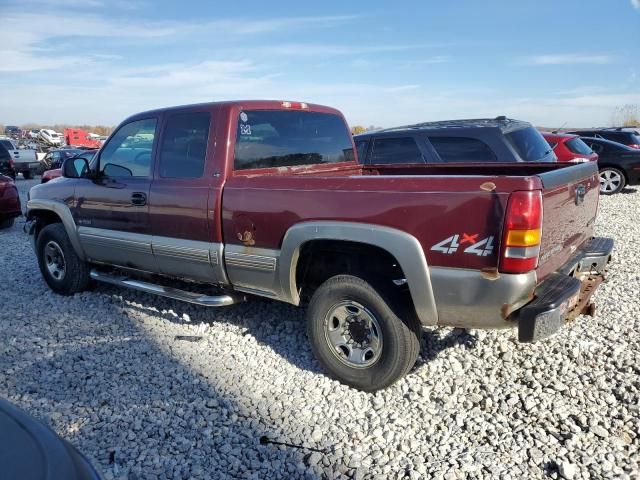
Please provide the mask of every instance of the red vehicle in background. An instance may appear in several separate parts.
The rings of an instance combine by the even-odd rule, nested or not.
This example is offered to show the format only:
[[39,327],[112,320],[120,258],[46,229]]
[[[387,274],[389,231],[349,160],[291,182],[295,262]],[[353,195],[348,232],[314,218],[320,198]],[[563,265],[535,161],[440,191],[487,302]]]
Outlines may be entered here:
[[14,182],[11,178],[0,174],[0,229],[10,228],[14,224],[14,219],[22,214],[20,200],[18,192]]
[[589,161],[598,161],[598,156],[578,135],[562,133],[555,133],[541,132],[545,139],[553,149],[558,159],[558,162],[566,162],[579,163]]
[[97,149],[102,145],[102,141],[98,140],[96,136],[85,131],[80,129],[68,128],[64,128],[64,136],[66,145],[76,147],[84,147],[88,148]]

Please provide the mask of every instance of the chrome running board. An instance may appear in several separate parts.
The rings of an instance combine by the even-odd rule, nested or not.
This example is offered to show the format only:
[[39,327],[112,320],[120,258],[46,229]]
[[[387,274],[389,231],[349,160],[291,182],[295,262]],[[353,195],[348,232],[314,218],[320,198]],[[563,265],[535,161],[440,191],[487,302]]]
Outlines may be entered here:
[[127,275],[117,275],[100,272],[94,269],[90,271],[90,276],[93,280],[160,296],[208,307],[219,307],[231,305],[245,301],[246,297],[242,295],[234,295],[226,294],[215,296],[211,296],[195,293],[151,283],[129,278]]

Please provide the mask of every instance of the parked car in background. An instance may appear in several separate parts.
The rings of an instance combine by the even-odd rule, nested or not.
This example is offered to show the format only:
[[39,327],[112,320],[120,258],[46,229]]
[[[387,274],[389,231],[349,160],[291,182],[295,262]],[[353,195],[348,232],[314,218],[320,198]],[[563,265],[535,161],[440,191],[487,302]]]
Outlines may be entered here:
[[[60,167],[47,170],[43,173],[41,179],[41,183],[46,183],[54,179],[62,176],[62,169]],[[61,160],[60,165],[67,159],[82,158],[87,160],[90,164],[97,150],[81,150],[82,153],[79,153],[75,155],[68,156]]]
[[14,179],[16,178],[16,171],[14,167],[13,159],[9,151],[0,141],[0,175],[4,175]]
[[598,156],[588,145],[584,143],[578,135],[570,134],[541,132],[544,138],[552,148],[557,157],[559,162],[567,162],[578,163],[586,161],[598,161]]
[[[382,389],[407,374],[417,359],[423,327],[436,325],[488,329],[517,327],[520,342],[545,339],[581,313],[593,314],[590,297],[602,280],[613,249],[612,239],[592,237],[598,202],[598,171],[595,162],[572,164],[549,162],[476,163],[472,165],[357,165],[352,137],[342,113],[328,107],[288,101],[244,101],[200,104],[144,112],[125,119],[91,162],[80,157],[63,163],[63,178],[30,188],[25,229],[31,237],[43,280],[58,294],[71,295],[86,288],[92,280],[206,306],[228,306],[254,295],[298,305],[307,305],[307,332],[315,355],[328,372],[346,384],[368,391]],[[535,129],[522,122],[494,120],[502,140],[501,146],[520,159],[549,159],[550,147]],[[166,278],[189,279],[194,292],[176,288]]]
[[40,131],[40,129],[30,129],[27,134],[27,137],[30,139],[37,139]]
[[53,130],[47,129],[42,129],[39,133],[39,139],[52,146],[60,146],[64,144],[64,136],[58,133]]
[[14,223],[14,219],[22,214],[21,209],[21,205],[18,191],[12,178],[0,174],[0,229],[10,228]]
[[[51,150],[45,155],[42,164],[44,171],[54,169],[59,169],[65,159],[70,158],[81,153],[88,152],[84,149],[74,148],[58,148],[60,149]],[[95,151],[94,149],[89,151]]]
[[15,138],[16,139],[21,137],[22,131],[19,127],[15,126],[5,126],[5,129],[4,134],[9,137],[11,138]]
[[9,152],[12,156],[15,170],[17,173],[21,173],[25,179],[31,179],[35,175],[39,173],[40,168],[40,164],[37,159],[36,151],[32,149],[22,148],[18,148],[12,139],[4,138],[0,138],[0,142]]
[[51,429],[4,399],[0,399],[0,452],[2,452],[2,479],[43,480],[65,479],[70,480],[100,480],[100,475],[83,454],[68,442],[60,437]]
[[615,142],[600,138],[593,138],[583,137],[582,140],[599,156],[598,163],[600,178],[600,190],[601,194],[609,195],[621,192],[628,185],[636,185],[640,184],[640,150]]
[[576,134],[582,137],[601,138],[626,145],[631,148],[640,149],[640,132],[634,128],[620,127],[618,128],[586,129],[577,130],[569,132],[568,133]]
[[553,151],[538,131],[529,123],[504,117],[490,119],[456,120],[424,123],[369,132],[354,136],[359,162],[366,165],[402,164],[475,163],[553,162],[557,160]]

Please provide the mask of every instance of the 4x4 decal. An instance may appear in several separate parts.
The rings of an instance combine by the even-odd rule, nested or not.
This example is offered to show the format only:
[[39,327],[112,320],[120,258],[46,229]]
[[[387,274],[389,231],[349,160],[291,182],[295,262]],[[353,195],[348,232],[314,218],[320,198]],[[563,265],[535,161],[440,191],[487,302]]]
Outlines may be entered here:
[[492,254],[494,246],[494,236],[490,236],[483,239],[478,240],[479,234],[471,234],[463,233],[461,240],[459,234],[453,235],[432,246],[430,250],[450,255],[456,253],[463,244],[471,244],[463,250],[463,253],[474,254],[478,256],[487,256]]

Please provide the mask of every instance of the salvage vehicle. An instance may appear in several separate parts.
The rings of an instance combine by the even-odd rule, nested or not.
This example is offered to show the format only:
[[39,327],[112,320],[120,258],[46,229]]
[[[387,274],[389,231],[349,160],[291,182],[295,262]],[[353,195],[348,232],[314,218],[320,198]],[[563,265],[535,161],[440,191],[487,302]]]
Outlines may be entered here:
[[16,174],[12,157],[8,150],[0,142],[0,175],[4,175],[9,177],[15,180]]
[[[55,163],[56,167],[45,171],[42,175],[41,179],[41,183],[46,183],[54,179],[62,176],[62,171],[61,167],[62,161],[68,158],[84,158],[90,163],[97,151],[98,150],[79,150],[79,154],[77,150],[75,155],[72,154],[65,156],[63,160],[61,157],[56,160],[55,158],[52,158],[52,164]],[[71,150],[67,151],[71,153]],[[49,152],[54,154],[55,152]]]
[[37,161],[36,150],[24,148],[18,148],[12,139],[4,138],[0,138],[0,144],[6,148],[12,156],[15,170],[17,173],[21,173],[25,179],[30,179],[38,173],[41,164]]
[[0,229],[5,229],[13,226],[15,218],[22,215],[20,198],[19,197],[18,191],[12,178],[0,174]]
[[587,129],[579,130],[568,132],[582,137],[599,138],[623,144],[631,148],[640,149],[640,133],[636,128],[628,127],[615,127],[611,128]]
[[502,162],[553,162],[558,160],[553,151],[541,135],[530,123],[499,116],[492,119],[472,119],[429,122],[368,132],[354,136],[359,162],[366,165],[372,164],[415,163],[479,163]]
[[600,138],[591,138],[585,137],[581,139],[595,152],[599,155],[598,165],[600,178],[600,193],[606,195],[612,195],[620,192],[628,185],[636,185],[640,184],[640,150],[615,142]]
[[18,138],[22,135],[22,131],[19,127],[15,126],[8,126],[10,125],[6,126],[5,125],[4,134],[10,138]]
[[544,138],[552,148],[557,157],[559,162],[566,162],[579,163],[587,161],[598,161],[598,156],[579,136],[571,134],[541,132]]
[[41,129],[38,134],[38,139],[46,144],[50,146],[59,146],[63,145],[64,137],[60,134],[50,129]]
[[405,375],[417,361],[422,327],[517,328],[520,342],[530,342],[546,338],[581,313],[595,313],[589,299],[603,278],[613,249],[612,239],[592,237],[598,201],[598,173],[596,163],[573,164],[550,162],[362,166],[355,160],[353,139],[341,112],[328,107],[289,101],[232,101],[160,109],[131,116],[118,127],[92,161],[71,158],[63,163],[63,178],[30,189],[25,230],[30,235],[43,278],[54,292],[67,296],[86,289],[92,280],[211,307],[230,305],[254,295],[307,307],[307,334],[316,357],[331,375],[350,386],[369,391],[382,389]]

